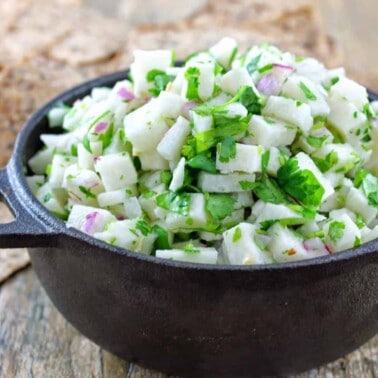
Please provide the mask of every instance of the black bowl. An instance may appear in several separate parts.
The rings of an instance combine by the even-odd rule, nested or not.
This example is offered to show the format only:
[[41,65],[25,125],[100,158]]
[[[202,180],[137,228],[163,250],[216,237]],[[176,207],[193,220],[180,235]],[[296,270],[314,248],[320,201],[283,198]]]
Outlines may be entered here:
[[280,375],[299,372],[326,363],[352,351],[378,332],[378,240],[341,253],[301,262],[258,266],[217,266],[172,262],[116,248],[88,236],[74,229],[67,229],[64,222],[51,215],[34,197],[27,186],[23,172],[24,163],[42,146],[38,136],[48,129],[46,114],[57,100],[70,104],[97,86],[109,86],[126,77],[126,72],[120,72],[93,80],[63,93],[34,114],[19,135],[13,156],[6,169],[0,171],[0,191],[17,218],[9,225],[0,225],[0,247],[28,247],[33,266],[43,286],[58,309],[78,330],[98,344],[121,357],[170,374],[200,377],[242,377]]

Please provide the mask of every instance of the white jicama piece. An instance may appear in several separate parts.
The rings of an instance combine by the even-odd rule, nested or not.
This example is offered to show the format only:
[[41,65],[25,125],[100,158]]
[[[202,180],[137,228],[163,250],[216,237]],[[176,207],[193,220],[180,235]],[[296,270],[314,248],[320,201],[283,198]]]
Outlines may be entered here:
[[215,66],[213,61],[207,60],[209,61],[197,61],[195,62],[191,61],[187,62],[185,69],[184,76],[185,79],[183,87],[183,96],[189,100],[200,99],[204,101],[211,97],[214,89],[215,81],[214,68]]
[[109,223],[105,231],[94,234],[94,237],[116,246],[142,253],[147,254],[151,253],[156,236],[154,233],[148,233],[145,236],[138,225],[138,219],[129,220],[117,221]]
[[180,158],[181,150],[190,131],[189,121],[183,117],[179,116],[176,121],[163,137],[157,147],[157,151],[165,160],[177,162]]
[[220,173],[244,172],[247,173],[261,172],[261,159],[264,149],[262,146],[244,145],[245,144],[236,143],[235,147],[236,151],[235,157],[229,158],[227,162],[221,162],[221,148],[217,148],[216,164],[216,168],[222,172]]
[[64,207],[64,203],[66,202],[66,198],[67,196],[64,190],[60,189],[55,189],[51,187],[49,183],[45,183],[37,189],[36,196],[37,198],[47,209],[60,218],[65,219],[67,213]]
[[172,92],[162,91],[156,100],[156,104],[155,105],[158,113],[160,117],[176,119],[180,114],[182,110],[185,103],[184,99],[178,95]]
[[176,168],[174,169],[172,178],[171,182],[169,186],[169,190],[174,191],[178,189],[182,186],[184,182],[185,172],[185,166],[186,160],[183,156],[183,158],[181,158]]
[[94,166],[94,160],[95,156],[90,152],[86,149],[82,143],[77,144],[77,163],[80,169],[89,169],[93,170]]
[[76,162],[76,158],[64,155],[59,154],[55,154],[52,161],[48,181],[52,188],[58,188],[62,187],[63,178],[64,178],[65,169]]
[[210,47],[209,52],[223,67],[228,68],[230,65],[237,51],[237,44],[234,38],[226,37],[221,39],[218,43]]
[[257,216],[256,224],[260,224],[264,222],[269,221],[283,220],[290,221],[294,224],[299,224],[304,222],[303,216],[299,213],[296,212],[283,204],[279,204],[267,203],[261,201],[263,205],[258,207],[258,211],[253,211],[252,214]]
[[164,134],[168,131],[168,127],[165,121],[161,116],[156,106],[156,99],[146,104],[126,115],[124,119],[124,125],[126,138],[133,144],[133,153],[138,156],[142,152],[154,150],[159,143]]
[[131,197],[130,196],[127,191],[128,190],[124,188],[119,190],[109,191],[98,194],[97,199],[100,207],[104,208],[109,206],[122,205],[123,205],[127,198]]
[[110,191],[117,190],[137,182],[137,173],[135,169],[132,161],[128,153],[124,152],[124,153],[109,155],[102,156],[96,159],[95,164],[95,169],[101,176],[102,181],[106,191]]
[[320,115],[325,116],[329,114],[330,110],[329,106],[325,100],[324,96],[313,82],[309,79],[303,76],[295,75],[291,75],[284,84],[282,88],[281,95],[283,95],[308,104],[310,107],[312,116],[315,117]]
[[268,252],[262,250],[255,241],[256,233],[256,226],[248,223],[240,223],[239,225],[229,229],[223,233],[223,241],[222,248],[224,253],[231,265],[241,265],[264,264],[272,262]]
[[207,264],[216,264],[218,257],[218,251],[214,248],[203,248],[200,247],[196,248],[191,248],[191,250],[174,249],[164,250],[156,250],[156,257],[161,258],[177,261],[196,263]]
[[74,205],[71,210],[70,214],[67,221],[67,227],[72,227],[90,235],[92,235],[95,233],[104,231],[106,225],[110,222],[116,221],[116,219],[109,211],[102,209],[87,206],[79,205]]
[[313,118],[311,114],[311,109],[309,105],[296,100],[291,99],[277,96],[269,96],[266,104],[262,111],[262,115],[269,117],[277,118],[294,125],[299,127],[303,132],[303,133],[307,134],[313,124]]
[[363,108],[368,102],[368,96],[366,88],[355,82],[345,77],[340,77],[336,84],[333,85],[330,90],[330,95],[345,99],[350,103],[357,107],[358,110],[363,110]]
[[162,157],[156,150],[152,150],[150,151],[146,151],[142,153],[140,153],[139,157],[141,164],[142,168],[144,171],[155,170],[165,170],[169,169],[169,162]]
[[281,226],[278,222],[269,229],[270,240],[268,244],[268,248],[271,252],[276,262],[281,262],[298,261],[314,257],[306,251],[303,245],[303,239],[297,236],[290,230],[286,227]]
[[203,192],[223,193],[240,192],[244,191],[240,183],[244,181],[245,182],[255,182],[255,174],[237,173],[228,174],[224,175],[207,173],[203,171],[199,173],[198,180],[198,186]]
[[213,128],[213,117],[210,115],[200,115],[195,112],[196,111],[192,111],[190,112],[193,122],[193,134],[201,133],[202,132],[207,131]]
[[135,95],[139,97],[144,97],[152,95],[148,90],[154,86],[152,82],[148,80],[148,73],[153,70],[164,71],[172,65],[172,51],[168,50],[156,50],[152,51],[142,50],[135,50],[134,53],[134,62],[130,66],[130,71],[133,78],[134,86],[134,91]]
[[283,122],[273,119],[269,118],[265,118],[259,115],[253,115],[249,122],[248,131],[250,135],[242,139],[243,143],[250,144],[261,145],[267,148],[275,146],[286,146],[291,145],[295,137],[298,129],[294,126],[288,125]]
[[34,176],[30,176],[26,177],[26,181],[28,185],[28,186],[33,194],[36,194],[38,190],[41,186],[45,184],[45,176],[43,175],[32,175]]
[[231,70],[221,77],[219,81],[219,84],[223,91],[232,94],[230,95],[235,95],[241,87],[245,86],[252,87],[252,88],[256,94],[258,92],[256,88],[250,75],[245,67],[239,67]]
[[301,152],[296,155],[296,159],[298,163],[299,168],[303,170],[306,169],[312,172],[315,177],[322,186],[324,190],[324,193],[322,197],[322,201],[326,200],[328,197],[334,193],[334,189],[332,185],[330,183],[320,171],[312,160],[309,156],[302,152]]
[[332,252],[339,252],[343,250],[357,246],[361,243],[361,231],[349,216],[345,213],[338,216],[337,219],[332,219],[325,224],[323,229],[326,235],[326,243],[329,248]]
[[377,216],[378,210],[376,207],[370,206],[368,200],[362,190],[357,188],[351,187],[346,197],[345,204],[346,207],[351,210],[357,214],[361,215],[365,222],[369,225]]
[[41,175],[45,174],[46,169],[48,165],[51,161],[53,157],[54,152],[54,148],[52,147],[47,147],[47,148],[39,151],[31,158],[29,159],[28,164],[34,174]]

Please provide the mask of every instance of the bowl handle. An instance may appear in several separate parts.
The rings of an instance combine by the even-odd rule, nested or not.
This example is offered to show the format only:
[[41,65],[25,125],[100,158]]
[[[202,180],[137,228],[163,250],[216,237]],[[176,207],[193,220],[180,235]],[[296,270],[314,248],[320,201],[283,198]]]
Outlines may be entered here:
[[57,238],[57,233],[53,232],[40,220],[27,211],[25,206],[20,203],[10,183],[7,169],[0,169],[0,201],[5,203],[14,215],[15,220],[9,223],[0,224],[0,248],[14,248],[37,247],[55,246]]

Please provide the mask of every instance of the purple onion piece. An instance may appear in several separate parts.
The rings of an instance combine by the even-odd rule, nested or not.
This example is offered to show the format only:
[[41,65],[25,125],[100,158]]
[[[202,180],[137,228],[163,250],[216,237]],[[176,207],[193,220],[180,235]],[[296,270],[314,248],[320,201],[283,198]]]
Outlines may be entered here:
[[108,123],[104,122],[99,122],[99,123],[95,125],[94,130],[95,133],[101,133],[105,131],[108,127]]
[[117,95],[123,100],[131,100],[135,99],[135,97],[134,93],[130,91],[126,88],[124,87],[122,87],[118,90]]
[[84,223],[81,228],[82,231],[88,234],[93,234],[94,230],[94,227],[96,219],[99,213],[98,212],[94,212],[86,215],[86,219]]
[[257,84],[256,88],[257,87],[258,91],[266,95],[278,95],[281,89],[281,84],[280,82],[274,74],[268,74],[263,76],[262,76],[258,83]]

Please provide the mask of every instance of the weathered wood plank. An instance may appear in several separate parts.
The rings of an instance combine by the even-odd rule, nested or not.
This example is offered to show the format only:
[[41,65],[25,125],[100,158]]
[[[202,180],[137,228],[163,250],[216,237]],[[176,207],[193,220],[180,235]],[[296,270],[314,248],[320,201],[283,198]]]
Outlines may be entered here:
[[[56,310],[40,285],[32,269],[28,268],[3,284],[0,288],[0,377],[78,377],[119,378],[123,377],[132,378],[166,378],[166,375],[146,369],[119,359],[90,341],[74,329]],[[378,335],[357,351],[340,360],[326,366],[291,378],[376,378],[378,374]]]

